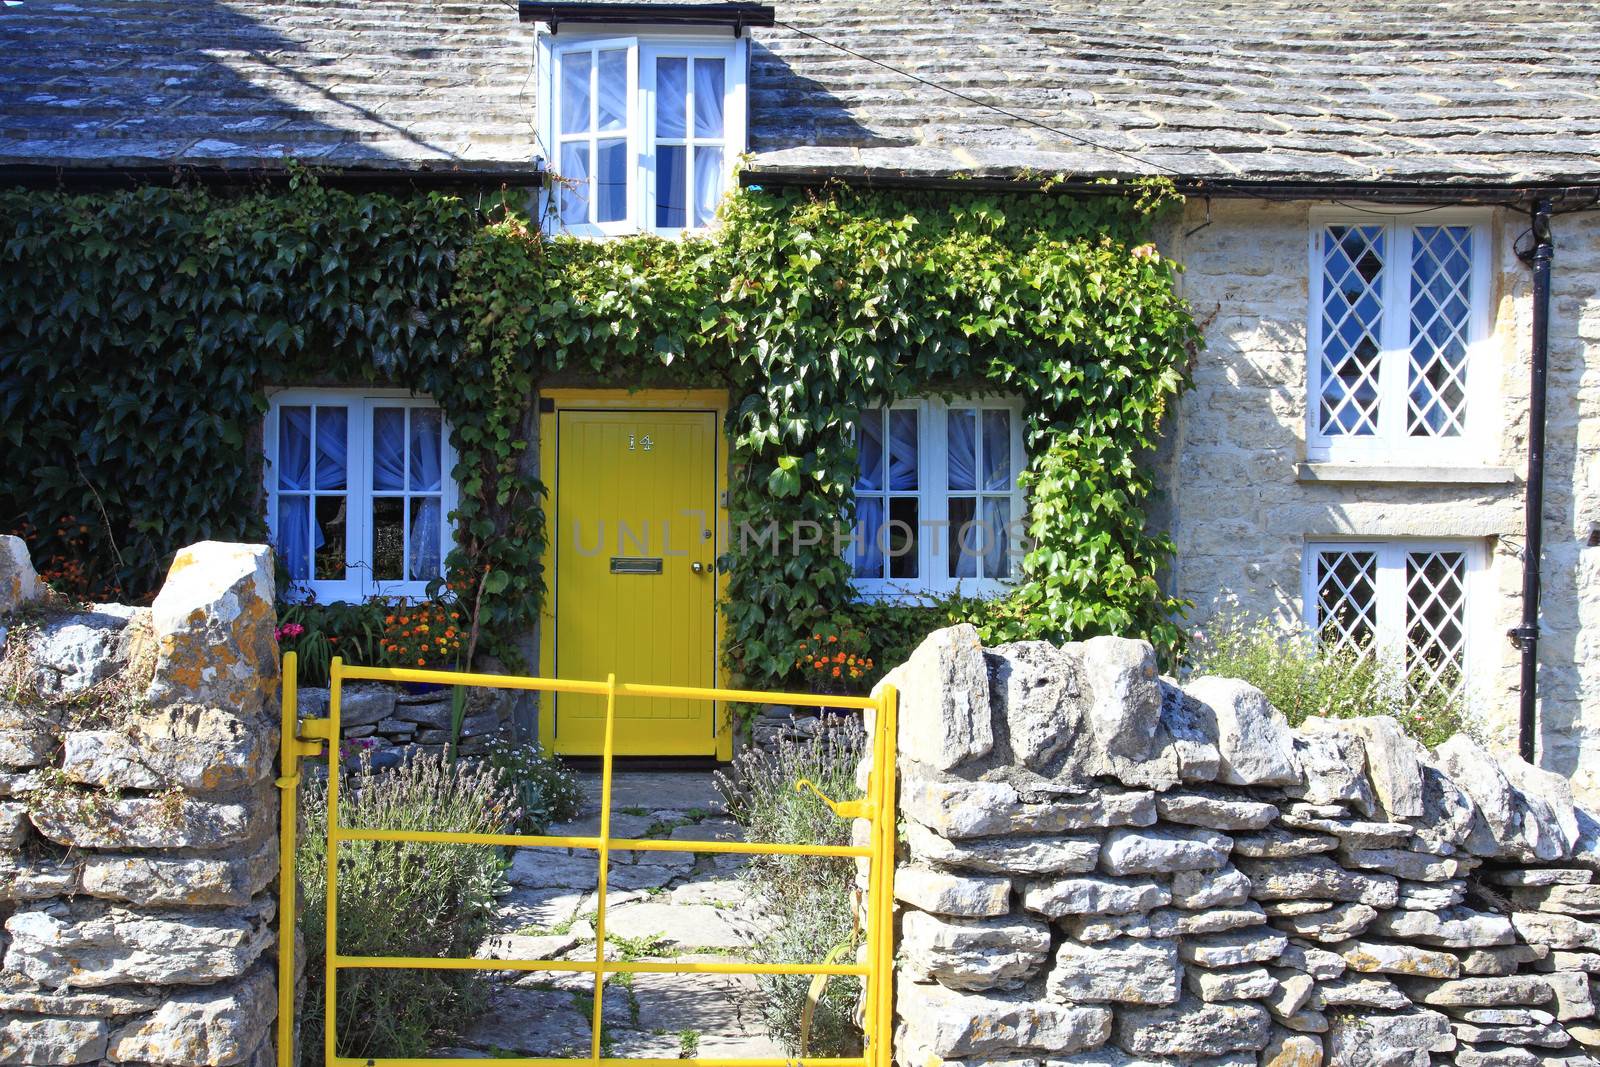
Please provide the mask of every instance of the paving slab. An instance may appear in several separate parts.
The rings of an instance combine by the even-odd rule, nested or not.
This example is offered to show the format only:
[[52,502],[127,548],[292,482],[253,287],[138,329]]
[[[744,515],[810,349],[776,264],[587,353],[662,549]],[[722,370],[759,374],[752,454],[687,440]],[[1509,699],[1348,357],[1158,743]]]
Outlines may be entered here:
[[586,850],[570,853],[552,848],[531,847],[514,849],[512,865],[506,875],[512,886],[543,889],[559,888],[589,890],[596,889],[598,881],[598,861],[596,853]]
[[684,949],[743,947],[749,940],[724,911],[705,904],[677,905],[650,900],[624,906],[607,916],[607,935],[632,939],[661,937],[670,944]]
[[[699,810],[711,813],[725,812],[725,805],[715,787],[711,772],[706,770],[666,771],[632,770],[623,765],[614,768],[612,783],[612,801],[614,814],[630,808],[645,813],[667,810],[685,811]],[[579,775],[589,802],[597,812],[602,786],[600,774],[596,771],[585,771]]]
[[[528,927],[551,929],[567,923],[580,913],[580,909],[586,901],[593,901],[597,894],[580,890],[560,888],[525,888],[514,888],[497,901],[495,924],[498,931],[508,933]],[[613,898],[608,891],[608,904]]]

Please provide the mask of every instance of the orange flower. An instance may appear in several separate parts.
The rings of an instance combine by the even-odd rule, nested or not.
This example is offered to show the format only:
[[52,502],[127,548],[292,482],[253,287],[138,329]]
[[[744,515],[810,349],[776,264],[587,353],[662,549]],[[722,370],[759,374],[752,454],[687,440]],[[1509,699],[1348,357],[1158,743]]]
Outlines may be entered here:
[[417,662],[417,666],[421,667],[425,666],[426,661],[422,658],[418,658]]
[[385,623],[390,624],[394,623],[396,617],[392,614],[385,615]]
[[827,639],[828,643],[837,643],[837,635],[830,634]]
[[845,653],[841,652],[834,655],[834,662],[841,664],[845,663],[846,657]]
[[841,676],[841,671],[839,667],[834,667],[832,671],[832,676],[836,678]]

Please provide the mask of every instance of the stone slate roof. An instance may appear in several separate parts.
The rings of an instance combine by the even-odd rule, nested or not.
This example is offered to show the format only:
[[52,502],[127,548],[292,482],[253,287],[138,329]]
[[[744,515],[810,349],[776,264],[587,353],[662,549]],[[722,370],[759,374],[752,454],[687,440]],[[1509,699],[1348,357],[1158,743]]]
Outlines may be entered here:
[[[1587,0],[779,0],[777,28],[754,30],[751,143],[756,171],[933,175],[1061,170],[1079,175],[1170,173],[1201,179],[1473,183],[1600,182],[1600,21]],[[288,155],[322,165],[358,168],[532,171],[541,155],[534,127],[533,27],[520,23],[512,0],[27,0],[0,9],[0,165],[273,165]],[[955,97],[807,36],[808,32],[962,93]]]

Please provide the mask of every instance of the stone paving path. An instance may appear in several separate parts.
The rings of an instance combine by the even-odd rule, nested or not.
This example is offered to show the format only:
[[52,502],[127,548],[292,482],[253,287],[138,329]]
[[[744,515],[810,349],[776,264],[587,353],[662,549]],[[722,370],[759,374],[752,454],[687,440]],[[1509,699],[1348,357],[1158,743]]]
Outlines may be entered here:
[[[703,961],[739,959],[751,942],[757,921],[745,903],[738,876],[744,856],[698,856],[684,852],[614,852],[607,891],[607,959]],[[783,1057],[785,1052],[765,1035],[754,996],[755,980],[750,976],[641,974],[609,976],[604,997],[602,1045],[612,1056],[657,1058],[708,1057]],[[593,850],[517,849],[509,876],[513,889],[500,901],[496,933],[480,948],[479,957],[530,960],[593,960],[598,865]],[[593,977],[587,973],[496,972],[497,983],[487,1010],[456,1047],[434,1053],[456,1057],[590,1055]],[[741,840],[741,829],[728,818],[708,772],[630,771],[624,766],[614,774],[611,836],[698,840]],[[600,784],[598,773],[584,776],[589,799],[578,819],[551,827],[552,835],[584,835],[598,833]]]

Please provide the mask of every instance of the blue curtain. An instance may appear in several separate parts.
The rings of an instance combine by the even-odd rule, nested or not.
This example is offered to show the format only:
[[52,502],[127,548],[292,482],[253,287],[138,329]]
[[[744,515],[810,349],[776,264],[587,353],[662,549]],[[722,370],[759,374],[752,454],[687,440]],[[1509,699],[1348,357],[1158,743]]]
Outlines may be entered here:
[[[414,492],[438,493],[442,485],[442,414],[436,409],[413,408],[410,412],[410,489]],[[438,496],[413,498],[410,532],[410,580],[429,581],[441,573],[442,525],[442,499]]]
[[949,489],[953,491],[972,490],[976,488],[976,423],[975,412],[970,409],[952,409],[949,413],[947,423],[947,444]]

